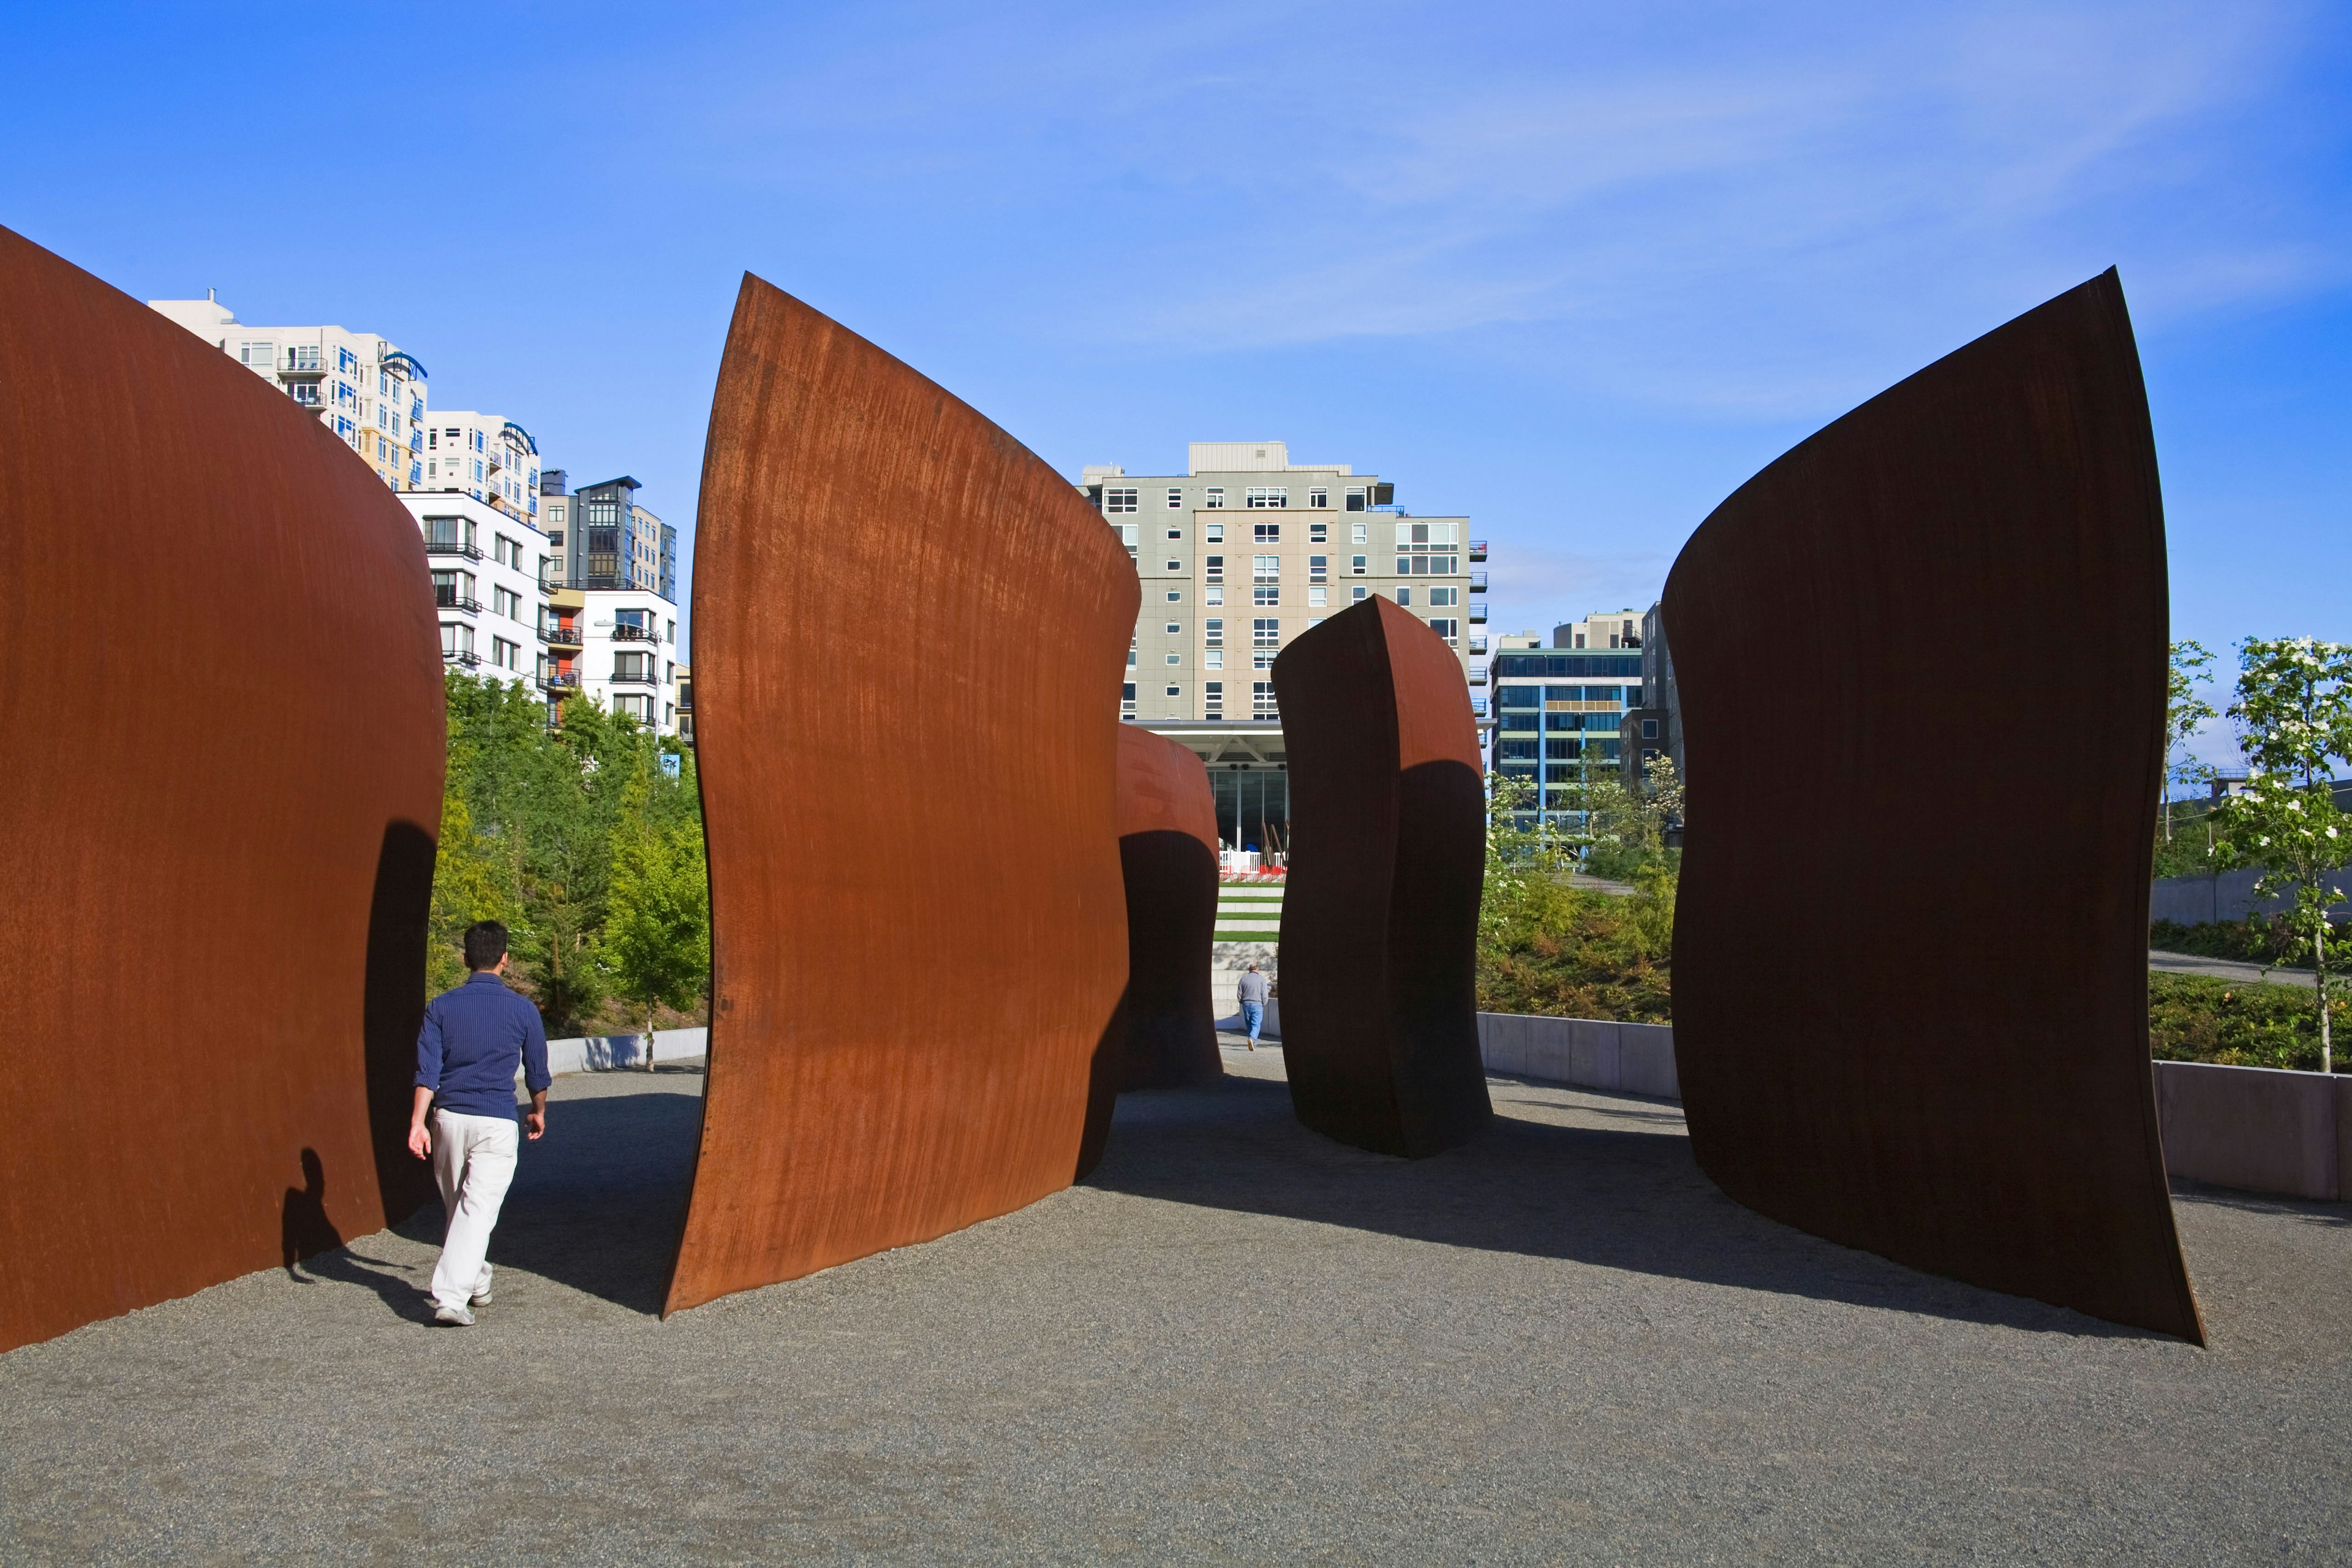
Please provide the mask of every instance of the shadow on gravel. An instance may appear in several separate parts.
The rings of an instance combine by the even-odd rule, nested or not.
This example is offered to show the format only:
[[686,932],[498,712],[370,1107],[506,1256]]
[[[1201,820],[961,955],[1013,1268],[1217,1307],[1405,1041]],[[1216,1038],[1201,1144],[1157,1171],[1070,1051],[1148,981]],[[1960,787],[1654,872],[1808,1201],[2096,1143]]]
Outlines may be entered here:
[[1556,1126],[1513,1113],[1512,1084],[1494,1085],[1498,1114],[1491,1129],[1465,1147],[1417,1162],[1359,1152],[1307,1131],[1294,1118],[1285,1084],[1231,1077],[1210,1088],[1122,1095],[1105,1159],[1084,1184],[1150,1198],[1318,1222],[1457,1247],[1577,1260],[1600,1267],[2025,1330],[2111,1338],[2168,1338],[1930,1275],[1786,1227],[1727,1199],[1696,1168],[1675,1111],[1631,1100],[1603,1111],[1628,1125],[1601,1129]]

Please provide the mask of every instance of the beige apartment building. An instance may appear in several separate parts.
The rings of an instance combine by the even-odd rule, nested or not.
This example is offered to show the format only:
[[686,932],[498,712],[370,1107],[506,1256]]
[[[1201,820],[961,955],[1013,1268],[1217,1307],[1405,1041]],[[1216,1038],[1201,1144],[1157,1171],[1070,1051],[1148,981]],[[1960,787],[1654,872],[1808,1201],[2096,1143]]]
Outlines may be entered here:
[[1410,609],[1449,643],[1470,682],[1473,628],[1485,623],[1485,543],[1469,539],[1466,517],[1415,514],[1395,505],[1393,484],[1344,464],[1293,463],[1284,442],[1191,443],[1186,474],[1132,477],[1115,465],[1086,467],[1080,486],[1135,558],[1143,590],[1121,716],[1155,724],[1277,721],[1270,665],[1282,647],[1331,614],[1378,593]]
[[150,307],[212,344],[284,392],[360,455],[389,487],[398,490],[421,488],[427,417],[425,367],[381,335],[351,331],[339,326],[256,326],[241,322],[209,292],[205,300],[149,300]]

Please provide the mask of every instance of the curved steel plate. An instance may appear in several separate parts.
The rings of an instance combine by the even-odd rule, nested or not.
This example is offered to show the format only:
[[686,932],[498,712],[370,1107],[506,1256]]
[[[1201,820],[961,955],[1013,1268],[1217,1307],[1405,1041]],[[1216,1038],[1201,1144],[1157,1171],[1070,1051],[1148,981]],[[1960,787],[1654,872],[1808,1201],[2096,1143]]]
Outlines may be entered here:
[[1129,924],[1129,1014],[1119,1088],[1130,1089],[1194,1086],[1223,1076],[1210,984],[1219,876],[1217,822],[1205,765],[1190,748],[1129,723],[1120,728],[1118,825]]
[[1025,1205],[1071,1182],[1084,1133],[1091,1060],[1117,1019],[1128,945],[1116,821],[1118,696],[1140,587],[1118,538],[1066,479],[959,400],[866,342],[756,278],[746,278],[730,330],[711,419],[699,509],[695,607],[699,766],[707,816],[714,917],[714,1017],[700,1162],[667,1306],[674,1310],[951,1230]]
[[1484,804],[1477,738],[1462,668],[1446,644],[1410,613],[1377,595],[1303,634],[1274,662],[1287,758],[1293,840],[1281,926],[1280,971],[1284,1052],[1295,1110],[1305,1124],[1335,1139],[1377,1152],[1418,1157],[1460,1144],[1491,1120],[1475,1023],[1475,943],[1484,866]]
[[0,813],[0,937],[15,1041],[0,1065],[0,1350],[312,1253],[403,1216],[430,1187],[399,1147],[423,998],[423,933],[441,793],[444,689],[426,563],[417,526],[361,459],[272,385],[152,310],[16,235],[0,229],[0,731],[16,739]]
[[2157,465],[2136,346],[2113,271],[1998,329],[1836,421],[1747,482],[1700,527],[1675,566],[1663,600],[1683,704],[1690,791],[1674,960],[1677,1066],[1696,1156],[1728,1194],[1778,1219],[1916,1267],[2196,1340],[2201,1330],[2173,1226],[2154,1105],[2147,1031],[2145,937],[2167,672],[2166,563]]

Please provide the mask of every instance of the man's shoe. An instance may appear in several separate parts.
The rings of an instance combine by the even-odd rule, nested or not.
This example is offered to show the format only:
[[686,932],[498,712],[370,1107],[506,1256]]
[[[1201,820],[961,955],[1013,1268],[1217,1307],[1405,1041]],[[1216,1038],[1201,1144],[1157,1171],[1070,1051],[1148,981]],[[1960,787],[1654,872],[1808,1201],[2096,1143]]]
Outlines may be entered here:
[[470,1297],[468,1306],[476,1308],[484,1307],[493,1303],[493,1296],[490,1290],[485,1289]]
[[437,1308],[435,1313],[435,1321],[440,1325],[457,1327],[471,1326],[475,1321],[470,1310],[464,1307],[444,1305]]

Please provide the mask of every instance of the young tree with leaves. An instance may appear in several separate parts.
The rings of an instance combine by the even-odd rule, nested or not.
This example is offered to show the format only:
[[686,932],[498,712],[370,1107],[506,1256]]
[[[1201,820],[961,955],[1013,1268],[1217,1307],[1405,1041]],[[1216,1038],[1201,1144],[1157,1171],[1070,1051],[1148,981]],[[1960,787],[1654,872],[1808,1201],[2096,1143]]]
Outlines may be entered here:
[[2175,753],[2209,721],[2216,717],[2216,710],[2200,697],[2197,689],[2215,657],[2199,642],[2189,640],[2170,644],[2165,736],[2163,826],[2165,840],[2171,842],[2173,814],[2169,785],[2200,782],[2210,776],[2210,769],[2186,754],[2176,763]]
[[646,1008],[646,1068],[651,1071],[656,1007],[686,1010],[699,1001],[710,967],[709,901],[705,845],[699,823],[685,821],[630,835],[615,851],[604,952],[619,994]]
[[2337,874],[2352,848],[2352,821],[2337,809],[2328,780],[2334,762],[2352,759],[2352,645],[2289,638],[2246,640],[2241,647],[2241,673],[2229,715],[2238,724],[2251,772],[2247,786],[2221,807],[2227,849],[2236,862],[2263,868],[2255,893],[2292,900],[2278,920],[2296,944],[2308,944],[2315,958],[2323,1072],[2332,1072],[2328,954],[2338,939],[2326,911],[2336,900]]

